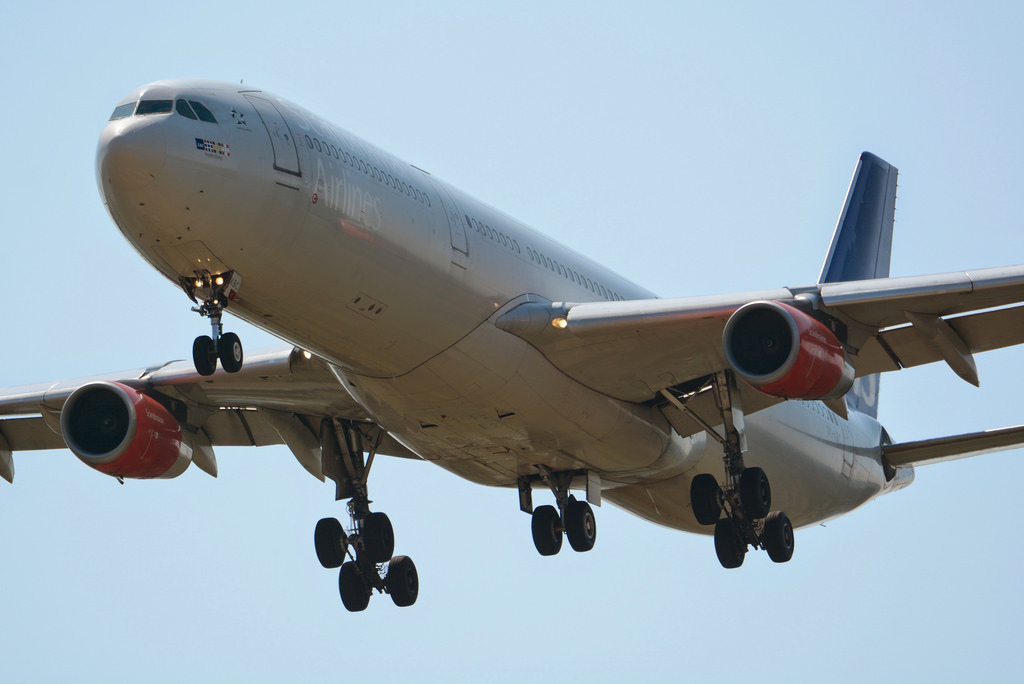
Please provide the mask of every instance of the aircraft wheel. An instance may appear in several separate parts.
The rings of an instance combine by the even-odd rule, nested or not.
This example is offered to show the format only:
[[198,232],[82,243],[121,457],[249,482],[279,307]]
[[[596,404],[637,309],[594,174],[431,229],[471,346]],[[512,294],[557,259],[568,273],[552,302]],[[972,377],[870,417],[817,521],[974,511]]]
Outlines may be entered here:
[[715,548],[719,561],[724,568],[731,569],[741,567],[747,550],[747,546],[740,536],[734,522],[728,518],[723,518],[716,523],[714,535]]
[[561,548],[563,536],[560,523],[560,515],[555,507],[548,505],[535,509],[532,518],[531,525],[533,540],[537,551],[543,556],[551,556],[557,554]]
[[370,563],[385,563],[393,556],[395,540],[392,525],[387,515],[380,512],[376,512],[369,515],[363,522],[361,532],[363,543],[363,551]]
[[792,524],[786,513],[781,511],[773,511],[767,516],[763,532],[763,543],[771,560],[777,563],[784,563],[791,559],[794,551],[795,541]]
[[345,560],[347,540],[340,522],[334,518],[326,518],[319,520],[315,528],[314,539],[316,553],[319,561],[324,568],[339,568]]
[[418,575],[412,559],[406,556],[397,556],[391,559],[385,581],[386,588],[396,606],[405,607],[413,605],[418,597]]
[[208,336],[199,336],[194,340],[193,349],[193,359],[195,368],[198,373],[203,376],[212,376],[216,369],[217,355],[217,351],[213,340]]
[[218,352],[222,366],[227,373],[236,373],[242,368],[243,360],[243,350],[239,337],[233,333],[225,333],[220,338],[218,342]]
[[372,592],[359,573],[355,562],[350,561],[342,564],[339,576],[339,590],[342,601],[346,609],[351,612],[360,612],[366,609]]
[[565,533],[572,548],[578,552],[585,552],[590,550],[594,547],[596,540],[596,520],[591,507],[586,501],[581,501],[571,498],[567,507],[565,517]]
[[713,475],[707,474],[699,474],[692,480],[690,492],[692,510],[699,524],[704,525],[712,525],[718,520],[721,514],[721,489]]
[[752,467],[744,470],[741,475],[739,484],[741,500],[747,517],[753,519],[765,518],[771,510],[771,492],[768,479],[762,468]]

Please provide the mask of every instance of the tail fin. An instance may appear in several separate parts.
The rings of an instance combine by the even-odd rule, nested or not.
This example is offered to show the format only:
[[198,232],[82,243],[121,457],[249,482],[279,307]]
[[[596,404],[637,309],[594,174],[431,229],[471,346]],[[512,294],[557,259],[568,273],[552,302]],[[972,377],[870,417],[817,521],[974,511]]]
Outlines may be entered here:
[[[889,277],[898,169],[869,152],[863,152],[858,160],[818,283],[825,283]],[[854,410],[877,418],[879,388],[879,375],[858,378],[847,396],[847,405]]]

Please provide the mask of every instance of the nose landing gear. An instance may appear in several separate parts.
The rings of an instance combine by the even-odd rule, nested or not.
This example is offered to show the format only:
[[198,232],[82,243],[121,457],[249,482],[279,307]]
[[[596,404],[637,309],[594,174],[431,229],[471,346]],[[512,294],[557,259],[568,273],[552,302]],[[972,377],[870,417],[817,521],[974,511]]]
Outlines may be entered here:
[[243,350],[239,337],[233,333],[223,333],[222,314],[239,289],[242,278],[236,273],[211,274],[198,271],[192,279],[182,278],[180,282],[187,295],[199,305],[191,310],[211,320],[211,336],[198,336],[193,343],[193,360],[196,370],[200,375],[209,376],[215,372],[218,359],[226,372],[235,373],[241,369],[243,362]]

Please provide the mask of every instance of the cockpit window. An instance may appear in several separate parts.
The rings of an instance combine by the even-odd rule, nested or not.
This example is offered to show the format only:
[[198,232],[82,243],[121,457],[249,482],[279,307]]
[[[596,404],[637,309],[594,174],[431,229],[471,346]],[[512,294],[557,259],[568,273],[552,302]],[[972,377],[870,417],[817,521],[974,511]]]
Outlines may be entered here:
[[172,109],[172,100],[141,100],[136,111],[136,115],[145,115],[170,113]]
[[111,115],[109,120],[115,120],[131,116],[135,109],[136,102],[131,102],[117,106]]
[[176,101],[175,109],[177,113],[190,119],[195,120],[198,118],[190,106],[187,101],[180,99]]
[[209,109],[201,103],[196,101],[189,101],[198,117],[202,121],[212,123],[217,123],[217,120]]

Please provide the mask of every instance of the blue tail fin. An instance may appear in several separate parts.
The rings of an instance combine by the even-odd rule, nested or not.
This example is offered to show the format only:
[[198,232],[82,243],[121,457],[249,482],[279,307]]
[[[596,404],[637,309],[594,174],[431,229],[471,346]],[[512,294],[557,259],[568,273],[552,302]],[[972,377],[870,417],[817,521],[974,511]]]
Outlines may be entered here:
[[[868,152],[863,152],[858,160],[818,283],[826,283],[889,277],[898,170],[880,158]],[[847,395],[847,403],[850,409],[877,417],[879,389],[879,375],[860,377]]]

